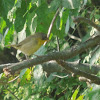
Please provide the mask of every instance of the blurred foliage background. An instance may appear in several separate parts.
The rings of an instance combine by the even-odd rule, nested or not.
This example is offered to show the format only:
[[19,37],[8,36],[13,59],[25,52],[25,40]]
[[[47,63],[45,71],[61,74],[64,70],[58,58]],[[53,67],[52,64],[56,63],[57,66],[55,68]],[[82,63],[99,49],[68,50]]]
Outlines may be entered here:
[[[24,59],[23,54],[19,54],[14,48],[5,48],[6,45],[12,44],[16,44],[18,43],[28,36],[37,32],[43,32],[47,34],[49,27],[54,15],[59,7],[60,11],[54,23],[53,28],[51,32],[50,38],[50,42],[44,47],[41,47],[40,50],[35,53],[39,55],[43,54],[47,54],[51,52],[65,50],[72,47],[74,45],[78,43],[86,41],[89,38],[94,35],[98,34],[98,31],[86,23],[83,22],[74,24],[76,23],[73,22],[73,18],[80,16],[85,17],[89,19],[99,25],[100,23],[100,0],[0,0],[0,64],[11,63],[19,62],[18,61],[19,58],[23,60]],[[4,73],[0,74],[0,100],[16,100],[14,99],[21,100],[100,100],[100,86],[94,84],[88,85],[84,82],[80,82],[77,77],[78,76],[73,77],[69,74],[64,73],[60,73],[54,72],[47,76],[46,72],[44,72],[41,65],[38,65],[31,68],[24,69],[12,76],[8,77],[7,78],[5,74]],[[80,59],[82,63],[85,63],[96,64],[100,65],[100,47],[97,47],[78,55],[71,59],[68,60],[70,61],[74,61]],[[14,81],[10,83],[6,83],[9,81],[13,80],[13,79],[18,76],[20,77]],[[54,76],[57,75],[59,76]],[[58,77],[61,76],[63,77]]]

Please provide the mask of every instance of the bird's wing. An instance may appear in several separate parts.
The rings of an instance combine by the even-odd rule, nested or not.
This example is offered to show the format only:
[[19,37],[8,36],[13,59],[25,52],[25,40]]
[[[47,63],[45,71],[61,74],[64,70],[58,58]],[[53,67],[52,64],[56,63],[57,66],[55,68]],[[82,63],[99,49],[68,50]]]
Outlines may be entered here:
[[22,46],[22,45],[27,43],[29,41],[33,39],[34,39],[34,35],[31,35],[29,36],[25,39],[16,45],[18,47]]

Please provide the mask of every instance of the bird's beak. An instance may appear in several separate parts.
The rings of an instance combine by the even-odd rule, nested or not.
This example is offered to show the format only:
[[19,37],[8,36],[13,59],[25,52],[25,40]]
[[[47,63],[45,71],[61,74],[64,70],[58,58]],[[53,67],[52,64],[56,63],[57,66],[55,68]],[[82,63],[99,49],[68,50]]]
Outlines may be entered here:
[[48,37],[46,41],[47,42],[49,42],[50,41]]

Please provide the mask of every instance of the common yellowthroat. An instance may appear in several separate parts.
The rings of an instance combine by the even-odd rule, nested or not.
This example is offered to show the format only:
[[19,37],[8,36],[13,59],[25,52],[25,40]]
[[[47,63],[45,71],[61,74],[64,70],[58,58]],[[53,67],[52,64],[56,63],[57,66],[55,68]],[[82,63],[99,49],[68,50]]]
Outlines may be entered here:
[[13,45],[9,45],[9,46],[14,47],[14,48],[19,50],[26,55],[29,56],[35,53],[44,43],[44,42],[48,41],[47,35],[43,33],[35,33],[37,34],[31,35],[29,36],[22,41],[18,44]]

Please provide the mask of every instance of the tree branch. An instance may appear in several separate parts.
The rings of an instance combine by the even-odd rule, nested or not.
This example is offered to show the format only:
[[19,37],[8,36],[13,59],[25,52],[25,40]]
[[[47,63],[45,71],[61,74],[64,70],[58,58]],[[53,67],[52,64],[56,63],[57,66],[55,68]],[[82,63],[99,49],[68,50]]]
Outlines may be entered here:
[[88,73],[84,72],[72,67],[72,66],[67,64],[65,61],[61,60],[57,60],[58,64],[59,64],[67,70],[68,70],[74,73],[74,74],[82,76],[91,80],[93,83],[100,84],[100,78],[94,75],[92,75]]
[[[99,73],[100,69],[100,66],[98,65],[94,65],[90,66],[92,65],[85,63],[84,64],[79,62],[80,61],[68,62],[69,61],[66,62],[68,66],[73,66],[71,67],[76,68],[87,73],[94,74],[95,74],[95,75]],[[49,74],[53,73],[54,72],[58,72],[69,73],[69,71],[66,71],[63,67],[56,63],[56,61],[51,61],[47,62],[43,64],[42,63],[43,70],[47,72]],[[91,67],[91,68],[90,69],[90,67]]]
[[[53,60],[65,60],[66,58],[66,60],[71,58],[75,56],[80,53],[81,53],[87,49],[88,49],[97,45],[100,43],[100,35],[96,36],[88,40],[83,43],[80,43],[80,45],[76,45],[71,48],[70,49],[58,52],[53,52],[48,54],[41,57],[39,57],[32,59],[23,61],[12,65],[5,68],[5,71],[7,68],[7,72],[9,69],[9,71],[14,73],[16,71],[26,68],[32,67],[34,65],[41,64],[45,62],[47,62]],[[2,69],[0,69],[0,72],[2,72]]]
[[80,61],[76,61],[74,62],[66,62],[68,66],[73,66],[73,68],[76,68],[87,73],[94,74],[98,74],[98,73],[100,70],[100,66],[98,65],[92,65],[91,67],[91,65],[87,63],[83,63],[85,64],[78,62]]
[[[78,62],[80,61],[75,61],[73,62],[66,62],[69,66],[73,66],[73,67],[88,73],[93,74],[98,74],[98,73],[100,70],[100,66],[98,65],[92,65],[92,67],[90,64],[84,63],[85,64]],[[56,61],[49,61],[47,62],[42,64],[43,70],[47,72],[48,75],[54,72],[58,72],[69,73],[69,71],[66,71],[63,67],[56,63]],[[3,68],[5,68],[6,64],[2,64],[4,65],[0,65],[0,68],[2,66],[1,70],[2,70],[0,73],[4,72],[3,71]],[[10,63],[9,66],[15,65],[14,64],[14,63]],[[90,69],[90,65],[91,67]]]
[[81,22],[82,21],[90,25],[95,28],[100,32],[100,27],[93,22],[87,18],[82,17],[78,17],[74,19],[74,22]]

